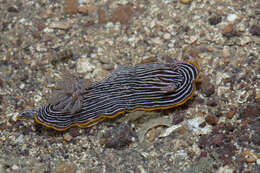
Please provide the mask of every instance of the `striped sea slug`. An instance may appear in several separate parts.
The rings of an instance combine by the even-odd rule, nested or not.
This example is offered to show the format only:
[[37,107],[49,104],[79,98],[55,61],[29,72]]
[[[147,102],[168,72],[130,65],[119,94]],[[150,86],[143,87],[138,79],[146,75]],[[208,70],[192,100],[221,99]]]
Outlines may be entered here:
[[137,66],[122,67],[111,72],[107,77],[100,81],[91,83],[90,81],[82,80],[72,76],[66,76],[65,80],[57,82],[57,86],[47,104],[38,110],[33,109],[27,110],[18,115],[17,118],[21,120],[26,119],[33,119],[38,123],[56,130],[61,131],[65,130],[73,126],[88,127],[105,118],[113,118],[121,114],[128,112],[133,112],[139,110],[148,111],[173,108],[184,103],[191,98],[196,88],[195,83],[199,76],[199,67],[192,62],[184,61],[179,61],[166,64],[155,63],[141,64]]

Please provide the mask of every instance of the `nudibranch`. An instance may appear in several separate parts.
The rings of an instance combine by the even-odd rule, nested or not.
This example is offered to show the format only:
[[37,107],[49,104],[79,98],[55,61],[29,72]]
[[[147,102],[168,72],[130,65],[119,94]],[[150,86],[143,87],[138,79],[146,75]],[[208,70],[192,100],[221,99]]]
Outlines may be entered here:
[[113,71],[101,81],[92,83],[86,80],[80,79],[74,76],[65,77],[65,79],[58,82],[56,87],[48,103],[39,109],[30,109],[23,112],[17,116],[17,119],[23,120],[26,119],[34,119],[35,122],[56,130],[61,131],[65,130],[73,126],[88,127],[93,125],[105,118],[113,118],[121,114],[140,110],[145,111],[149,111],[172,108],[183,104],[192,97],[196,89],[195,83],[198,79],[200,71],[199,67],[195,63],[188,61],[176,61],[178,62],[167,63],[165,64],[152,62],[154,63],[141,64],[136,66],[122,67]]

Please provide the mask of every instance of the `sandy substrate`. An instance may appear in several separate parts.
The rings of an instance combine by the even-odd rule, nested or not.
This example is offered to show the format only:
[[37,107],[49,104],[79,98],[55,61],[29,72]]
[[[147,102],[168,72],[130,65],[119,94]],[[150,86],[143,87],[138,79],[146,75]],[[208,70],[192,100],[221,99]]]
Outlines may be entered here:
[[[245,1],[225,0],[137,0],[133,1],[123,0],[118,1],[94,0],[0,0],[0,149],[0,172],[81,172],[86,173],[117,172],[139,172],[143,173],[174,172],[200,172],[205,173],[214,172],[255,173],[260,171],[260,47],[260,0]],[[114,119],[104,121],[90,128],[75,127],[63,132],[57,132],[37,124],[33,121],[16,121],[16,115],[27,108],[39,108],[45,104],[60,73],[64,68],[83,78],[99,81],[109,74],[112,70],[125,65],[135,65],[143,61],[157,60],[162,62],[167,56],[179,60],[189,60],[197,63],[201,69],[201,77],[194,97],[182,106],[171,110],[155,112],[138,112],[122,115]]]

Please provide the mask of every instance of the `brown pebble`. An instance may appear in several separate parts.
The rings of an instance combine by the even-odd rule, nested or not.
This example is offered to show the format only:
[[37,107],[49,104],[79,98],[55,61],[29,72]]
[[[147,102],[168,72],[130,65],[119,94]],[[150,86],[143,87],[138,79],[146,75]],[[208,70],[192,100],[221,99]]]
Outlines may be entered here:
[[180,0],[181,3],[185,4],[189,4],[193,1],[191,0]]
[[74,173],[76,172],[76,168],[75,167],[71,162],[66,162],[63,161],[59,162],[56,168],[56,173]]
[[259,36],[260,36],[260,26],[254,25],[250,27],[249,31],[252,35]]
[[254,133],[250,139],[255,145],[260,146],[260,136],[259,132],[257,133],[256,131],[255,135]]
[[208,19],[209,23],[212,25],[216,25],[221,22],[222,18],[219,14],[218,16],[213,16]]
[[204,103],[204,99],[198,96],[197,95],[194,99],[195,102],[199,104],[203,104]]
[[227,35],[227,34],[232,32],[233,28],[233,24],[229,24],[227,25],[223,28],[222,33],[223,35]]
[[247,135],[242,135],[238,137],[239,142],[245,142],[249,141],[249,136]]
[[255,99],[256,102],[260,102],[260,94],[257,94],[254,99]]
[[221,145],[223,142],[223,135],[219,134],[215,136],[214,136],[212,140],[212,143],[215,145]]
[[205,148],[207,146],[208,142],[208,136],[206,135],[201,135],[201,137],[199,139],[199,144],[198,144],[200,148]]
[[36,31],[34,32],[32,33],[34,34],[32,34],[35,39],[40,39],[41,37],[41,36],[40,32]]
[[126,5],[122,6],[116,9],[112,14],[112,22],[120,22],[121,24],[125,24],[129,23],[130,20],[132,16],[133,12],[133,11],[130,5]]
[[251,163],[255,162],[258,158],[257,154],[253,152],[249,151],[244,151],[242,154],[242,155],[244,159],[247,163]]
[[216,125],[218,121],[215,116],[209,115],[208,114],[205,118],[205,120],[208,124],[212,125]]
[[91,14],[92,13],[97,9],[97,6],[95,5],[91,5],[87,6],[79,6],[78,8],[78,12],[83,13]]
[[154,57],[149,57],[145,59],[144,59],[139,63],[142,64],[146,64],[154,62],[158,62],[158,59]]
[[40,31],[43,30],[46,26],[44,23],[40,23],[37,25],[37,29]]
[[246,108],[244,109],[240,115],[241,118],[243,118],[256,117],[260,115],[260,106],[257,104],[248,104]]
[[207,77],[203,77],[202,80],[202,82],[200,86],[201,91],[208,97],[212,95],[212,93],[213,95],[215,91],[215,87],[211,82],[210,84],[210,79]]
[[71,128],[69,129],[69,133],[72,137],[76,137],[80,135],[80,128],[76,127]]
[[210,99],[207,101],[207,105],[209,106],[213,106],[211,107],[217,106],[217,104],[218,104],[216,100]]
[[[0,130],[2,131],[8,128],[7,123],[1,123],[0,126]],[[1,101],[1,100],[0,99],[0,101]]]
[[153,142],[155,140],[156,136],[156,128],[153,128],[149,130],[146,135],[148,136],[147,139],[148,141]]
[[205,151],[203,151],[201,152],[199,157],[201,158],[202,157],[207,157],[207,152]]
[[50,24],[49,27],[53,29],[67,30],[71,28],[72,26],[70,22],[54,22]]
[[175,126],[176,125],[180,123],[184,120],[185,112],[183,111],[180,111],[176,112],[176,114],[173,114],[173,118],[172,122]]
[[91,19],[89,20],[87,20],[83,25],[84,27],[88,27],[95,24],[95,21]]
[[108,19],[107,15],[106,15],[104,10],[100,8],[99,7],[97,11],[98,15],[98,22],[99,24],[103,24],[107,22],[108,20]]
[[230,110],[226,115],[226,116],[228,119],[232,119],[236,112],[236,109],[232,110]]
[[106,132],[105,133],[100,141],[100,144],[104,144],[106,148],[120,148],[125,146],[133,142],[132,139],[136,137],[136,135],[135,133],[129,125],[127,125],[123,127],[118,127],[111,129]]
[[53,65],[60,63],[63,63],[73,58],[73,53],[71,49],[65,49],[60,51],[56,53],[55,54],[55,55],[49,58],[49,59]]
[[225,130],[231,132],[233,132],[235,128],[231,123],[225,123],[224,126]]
[[66,0],[64,4],[64,12],[67,14],[76,14],[77,13],[78,5],[78,1],[76,0]]
[[3,88],[4,84],[3,80],[0,78],[0,88]]
[[233,24],[229,24],[225,26],[222,31],[222,35],[229,38],[230,37],[239,36],[239,32],[237,31],[236,30]]

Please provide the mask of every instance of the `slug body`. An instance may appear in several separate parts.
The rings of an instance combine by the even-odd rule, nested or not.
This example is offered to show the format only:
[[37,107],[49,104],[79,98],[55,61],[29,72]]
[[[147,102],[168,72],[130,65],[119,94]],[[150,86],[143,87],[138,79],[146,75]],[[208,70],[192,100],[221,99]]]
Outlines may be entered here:
[[[170,64],[151,63],[147,64],[143,64],[133,67],[123,67],[113,71],[106,78],[101,81],[92,83],[88,83],[75,80],[75,81],[81,84],[74,84],[78,87],[66,87],[74,91],[70,93],[60,89],[54,94],[56,99],[51,101],[43,107],[38,110],[27,110],[17,116],[18,119],[24,119],[33,118],[38,123],[56,130],[62,131],[74,126],[86,127],[95,124],[100,120],[106,118],[113,118],[125,112],[133,112],[139,110],[148,111],[172,108],[183,104],[192,97],[195,90],[195,82],[199,76],[199,68],[195,63],[184,61],[177,61],[174,65]],[[76,88],[80,88],[80,90],[74,89]]]

